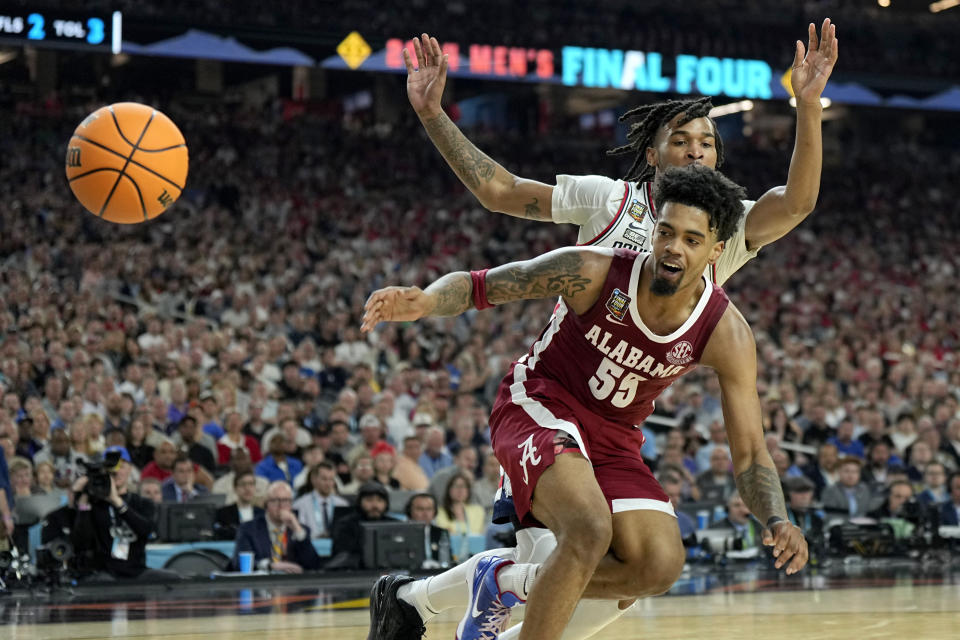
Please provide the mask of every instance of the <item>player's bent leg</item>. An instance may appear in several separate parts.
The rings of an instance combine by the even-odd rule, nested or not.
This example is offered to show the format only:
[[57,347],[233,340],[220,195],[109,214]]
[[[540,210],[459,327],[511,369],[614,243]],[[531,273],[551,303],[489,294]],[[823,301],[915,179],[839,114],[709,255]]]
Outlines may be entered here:
[[[424,624],[443,611],[455,608],[462,608],[468,604],[470,592],[469,586],[473,576],[472,568],[465,562],[453,567],[442,573],[418,580],[405,582],[396,591],[396,599],[412,606],[420,618],[419,623]],[[508,560],[514,560],[515,550],[511,548],[502,548],[483,551],[478,557],[496,556]],[[381,640],[393,640],[393,637],[386,637]]]
[[661,594],[669,590],[681,573],[686,558],[676,519],[673,515],[661,511],[644,509],[618,512],[613,515],[612,553],[606,555],[601,561],[584,593],[584,597],[630,601],[637,598]]
[[596,481],[590,462],[581,453],[567,453],[557,457],[552,465],[540,476],[534,491],[531,511],[534,517],[548,526],[557,538],[556,548],[539,570],[536,581],[529,594],[525,619],[519,637],[523,640],[554,640],[560,637],[590,577],[610,545],[612,533],[612,521],[606,501]]
[[[629,607],[628,603],[623,606],[616,600],[581,600],[578,604],[559,640],[586,640],[621,617]],[[556,538],[550,530],[530,527],[517,531],[516,562],[521,563],[525,562],[544,563],[556,546]],[[519,636],[523,623],[519,623],[498,635],[498,640],[516,640]]]

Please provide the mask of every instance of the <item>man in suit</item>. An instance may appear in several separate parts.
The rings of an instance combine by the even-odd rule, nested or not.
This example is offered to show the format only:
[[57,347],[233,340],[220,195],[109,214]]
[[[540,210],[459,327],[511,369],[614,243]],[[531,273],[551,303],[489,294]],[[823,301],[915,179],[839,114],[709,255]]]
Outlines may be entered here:
[[233,487],[236,497],[236,503],[224,506],[217,510],[213,527],[217,539],[224,540],[234,540],[239,525],[253,520],[263,515],[265,510],[253,504],[256,494],[256,478],[251,469],[234,475]]
[[839,475],[837,483],[825,489],[822,494],[822,500],[823,508],[828,512],[849,517],[856,517],[863,516],[872,509],[873,498],[869,487],[861,481],[861,471],[862,461],[858,458],[850,456],[840,460]]
[[162,490],[163,502],[170,502],[185,503],[201,495],[207,495],[209,492],[206,487],[195,483],[194,462],[184,454],[180,454],[174,461],[172,476],[163,483]]
[[960,525],[960,472],[955,472],[950,475],[948,483],[950,498],[941,505],[941,525]]
[[254,552],[254,565],[257,569],[296,574],[320,568],[320,560],[310,540],[309,529],[300,524],[292,510],[293,494],[290,485],[281,480],[272,482],[268,488],[265,513],[251,521],[241,524],[237,531],[232,568],[239,569],[239,553]]
[[310,468],[307,480],[313,490],[294,501],[293,508],[297,512],[299,521],[310,529],[313,538],[327,538],[331,537],[334,509],[338,507],[347,507],[351,504],[342,497],[336,494],[336,470],[332,463],[323,461]]

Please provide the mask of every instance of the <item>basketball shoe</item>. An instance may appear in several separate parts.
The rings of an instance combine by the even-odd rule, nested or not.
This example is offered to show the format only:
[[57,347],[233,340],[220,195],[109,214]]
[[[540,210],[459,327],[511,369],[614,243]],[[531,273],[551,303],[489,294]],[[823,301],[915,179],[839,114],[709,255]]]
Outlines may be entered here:
[[474,562],[475,568],[467,574],[471,576],[469,606],[458,626],[455,640],[495,640],[508,624],[512,607],[525,602],[512,592],[502,592],[497,582],[497,573],[504,567],[514,564],[512,560],[507,560],[497,556],[476,556],[467,562]]
[[370,630],[366,640],[420,640],[426,631],[423,621],[414,607],[398,598],[397,591],[403,585],[415,580],[410,576],[386,575],[380,577],[371,590],[370,603]]

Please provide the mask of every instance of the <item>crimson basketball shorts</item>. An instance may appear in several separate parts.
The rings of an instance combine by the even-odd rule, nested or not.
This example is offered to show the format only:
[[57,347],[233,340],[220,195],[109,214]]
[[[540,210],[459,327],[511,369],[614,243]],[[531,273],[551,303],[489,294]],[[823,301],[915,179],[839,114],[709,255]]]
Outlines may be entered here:
[[558,456],[570,451],[580,451],[591,461],[596,479],[612,513],[633,510],[656,510],[676,516],[667,496],[639,454],[644,440],[640,430],[619,426],[621,432],[610,438],[608,422],[600,428],[608,428],[608,434],[592,436],[588,422],[594,415],[584,411],[578,412],[563,403],[542,396],[510,393],[508,385],[504,384],[491,415],[491,440],[495,455],[506,472],[509,483],[505,483],[504,499],[511,493],[517,517],[522,525],[544,527],[530,513],[534,489],[540,477]]

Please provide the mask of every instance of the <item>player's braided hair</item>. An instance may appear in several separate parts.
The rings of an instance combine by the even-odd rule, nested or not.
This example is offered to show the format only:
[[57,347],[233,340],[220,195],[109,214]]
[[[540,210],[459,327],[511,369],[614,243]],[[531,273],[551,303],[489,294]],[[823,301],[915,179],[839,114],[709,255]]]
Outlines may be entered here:
[[[652,180],[656,169],[648,164],[646,158],[646,149],[653,146],[655,137],[659,129],[680,113],[685,114],[678,124],[682,125],[696,118],[707,117],[713,106],[709,98],[705,97],[693,100],[668,101],[640,106],[626,112],[618,119],[622,122],[634,121],[627,135],[628,144],[607,151],[607,155],[616,155],[634,152],[636,156],[634,163],[624,177],[625,181],[638,182]],[[723,162],[723,143],[711,118],[716,136],[715,143],[717,158],[716,168],[720,168]]]
[[725,241],[731,237],[736,230],[744,211],[742,200],[747,196],[744,189],[718,172],[705,166],[695,164],[684,167],[671,167],[662,174],[655,187],[654,198],[657,209],[661,211],[665,203],[672,202],[700,209],[709,215],[709,228],[715,231],[718,241]]

